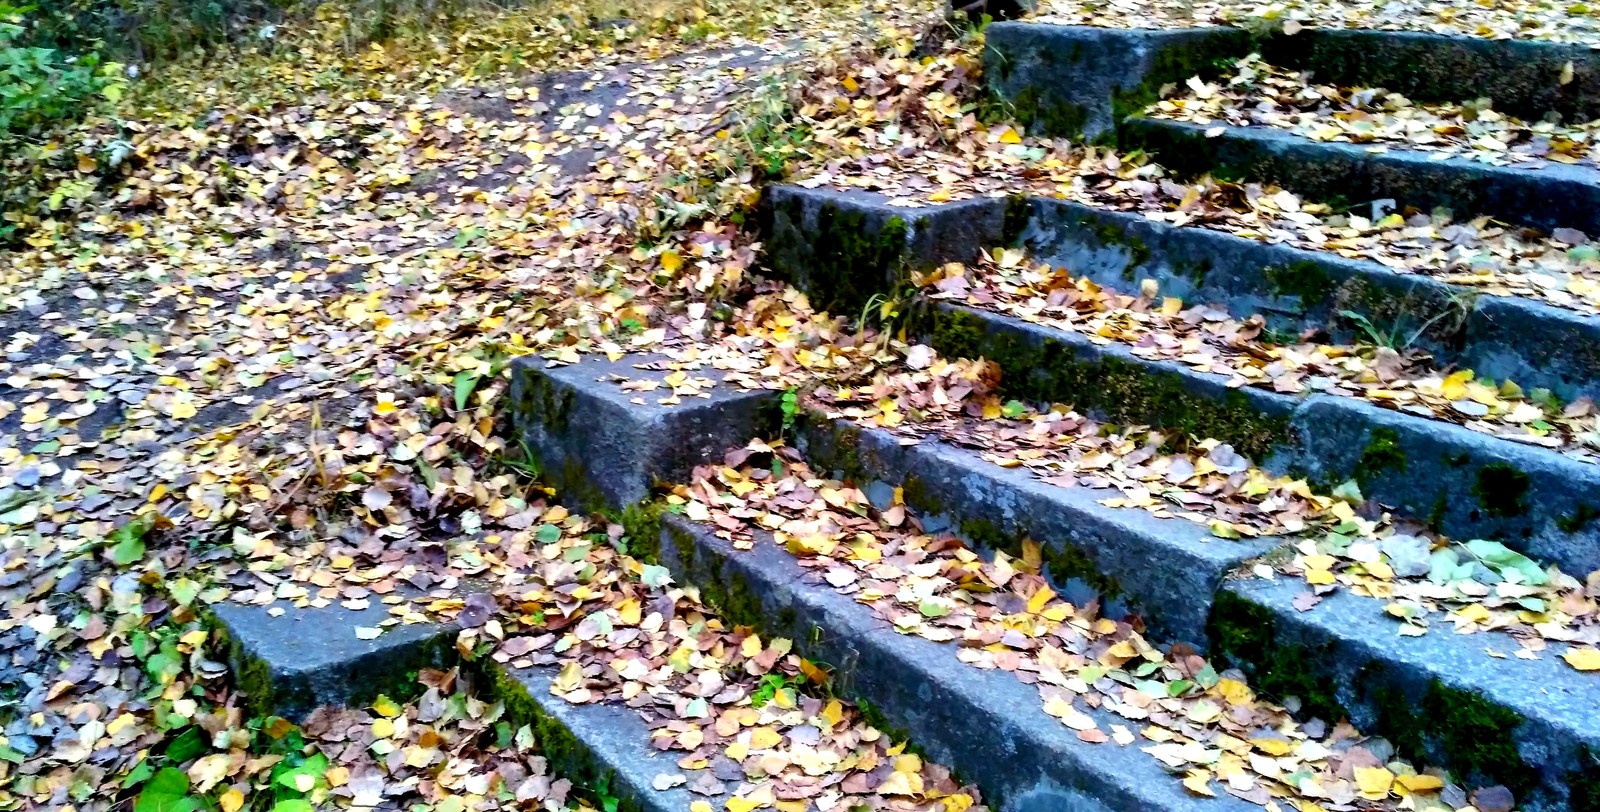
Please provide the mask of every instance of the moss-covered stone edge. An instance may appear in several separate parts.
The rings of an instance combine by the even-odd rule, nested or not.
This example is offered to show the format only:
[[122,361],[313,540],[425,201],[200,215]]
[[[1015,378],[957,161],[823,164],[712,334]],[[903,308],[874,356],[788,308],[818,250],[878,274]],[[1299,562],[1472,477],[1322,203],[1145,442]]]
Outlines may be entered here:
[[807,456],[816,468],[839,473],[845,481],[861,486],[872,481],[898,482],[906,506],[921,517],[942,516],[953,520],[955,535],[980,549],[1003,552],[1019,560],[1024,554],[1024,541],[1031,538],[1038,543],[1045,572],[1057,586],[1071,579],[1081,580],[1108,598],[1121,598],[1126,592],[1117,580],[1100,569],[1091,556],[1080,548],[1055,540],[1034,538],[1024,521],[1008,528],[991,518],[978,514],[966,500],[951,500],[929,479],[913,471],[898,476],[872,454],[861,447],[861,428],[841,419],[830,419],[817,410],[805,410],[798,428],[807,438]]
[[1143,364],[1106,356],[1091,359],[1063,342],[1027,336],[964,309],[925,303],[915,309],[914,330],[946,357],[986,358],[999,364],[1003,372],[1001,388],[1005,396],[1038,402],[1065,403],[1109,420],[1153,425],[1194,437],[1211,437],[1231,444],[1239,452],[1256,460],[1265,459],[1290,438],[1290,414],[1268,414],[1257,407],[1246,393],[1233,388],[1220,398],[1193,393],[1179,373],[1153,370]]
[[1218,593],[1207,627],[1214,661],[1244,671],[1253,687],[1274,699],[1299,698],[1301,718],[1317,717],[1332,722],[1351,717],[1345,698],[1364,703],[1375,723],[1363,732],[1387,737],[1402,755],[1420,762],[1438,760],[1455,775],[1475,784],[1502,783],[1521,796],[1538,785],[1538,770],[1517,749],[1515,734],[1524,721],[1515,711],[1494,704],[1477,692],[1449,686],[1436,679],[1429,681],[1420,694],[1376,658],[1361,665],[1347,684],[1341,674],[1351,666],[1331,642],[1313,644],[1281,635],[1273,611],[1225,588]]

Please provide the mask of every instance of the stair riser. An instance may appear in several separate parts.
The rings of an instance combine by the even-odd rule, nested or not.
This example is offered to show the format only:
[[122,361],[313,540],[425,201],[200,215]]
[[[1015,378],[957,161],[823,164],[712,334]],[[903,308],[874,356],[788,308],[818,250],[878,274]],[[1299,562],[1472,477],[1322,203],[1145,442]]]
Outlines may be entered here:
[[1007,396],[1039,401],[1068,403],[1112,421],[1157,425],[1190,435],[1220,439],[1269,469],[1306,477],[1328,488],[1356,478],[1366,497],[1392,505],[1456,538],[1495,538],[1572,572],[1586,573],[1600,567],[1600,523],[1594,522],[1600,467],[1569,459],[1547,450],[1490,437],[1446,422],[1405,415],[1349,397],[1317,396],[1307,399],[1256,388],[1230,389],[1220,376],[1196,372],[1177,362],[1140,360],[1124,344],[1097,345],[1081,334],[1047,329],[1011,318],[947,303],[920,308],[913,331],[947,357],[990,358],[1003,368],[1002,387]]
[[[1569,124],[1600,118],[1600,55],[1585,45],[1441,35],[1412,32],[1341,29],[1311,29],[1292,36],[1270,36],[1256,43],[1267,63],[1312,72],[1317,83],[1361,87],[1382,87],[1416,101],[1456,103],[1489,97],[1495,110],[1536,122],[1550,112],[1560,113]],[[1565,84],[1559,80],[1568,62],[1573,68],[1573,79]]]
[[[1492,635],[1475,645],[1440,628],[1426,636],[1381,645],[1392,634],[1393,622],[1380,616],[1376,600],[1337,593],[1306,614],[1293,606],[1291,597],[1305,588],[1301,585],[1245,581],[1228,584],[1215,601],[1211,626],[1213,660],[1245,671],[1253,688],[1276,698],[1296,697],[1303,703],[1299,716],[1329,721],[1348,718],[1363,732],[1386,737],[1408,758],[1443,766],[1475,785],[1503,784],[1515,790],[1521,810],[1582,810],[1582,788],[1600,779],[1600,762],[1589,755],[1598,740],[1591,727],[1589,677],[1565,669],[1559,662],[1493,661],[1482,649],[1512,642]],[[1530,695],[1526,686],[1538,683],[1544,696]]]
[[[555,487],[562,502],[582,510],[619,510],[646,500],[656,484],[685,482],[694,468],[755,437],[773,435],[781,423],[778,391],[743,391],[718,385],[709,400],[686,394],[678,405],[662,405],[658,402],[672,393],[668,386],[648,391],[626,391],[600,377],[616,375],[635,380],[663,377],[663,372],[634,369],[632,360],[613,363],[595,356],[579,364],[547,369],[543,359],[525,358],[513,362],[509,401],[515,434],[533,456],[542,480]],[[713,378],[719,374],[710,370],[691,374]]]
[[[1305,30],[1292,36],[1256,36],[1233,28],[1202,28],[1178,30],[1112,29],[1008,21],[986,28],[985,83],[993,95],[1014,108],[1016,118],[1036,133],[1117,143],[1119,122],[1156,101],[1164,84],[1181,84],[1192,76],[1216,77],[1233,61],[1258,50],[1269,63],[1312,72],[1317,82],[1390,89],[1420,101],[1461,102],[1490,97],[1494,109],[1537,121],[1548,112],[1558,112],[1574,123],[1600,117],[1600,55],[1584,46],[1381,31]],[[1559,79],[1570,61],[1574,80],[1564,84]]]
[[[980,248],[1022,243],[1036,256],[1114,289],[1133,291],[1146,278],[1160,282],[1162,295],[1225,307],[1239,319],[1261,314],[1272,327],[1296,332],[1308,328],[1324,329],[1339,341],[1355,341],[1361,335],[1342,311],[1357,312],[1379,327],[1410,334],[1429,324],[1413,345],[1493,380],[1514,380],[1526,390],[1545,388],[1566,400],[1600,396],[1600,319],[1514,297],[1483,296],[1418,275],[1398,273],[1383,266],[1197,228],[1175,227],[1130,214],[1045,198],[973,201],[918,210],[886,206],[880,197],[846,196],[794,187],[772,187],[764,234],[770,269],[804,289],[822,309],[854,316],[873,294],[901,290],[906,284],[897,268],[928,269],[949,262],[973,262]],[[819,238],[811,228],[819,222],[857,222],[866,235],[882,234],[882,224],[914,212],[915,239],[896,252],[887,249],[842,257],[839,237]]]
[[767,263],[808,293],[814,308],[854,318],[873,296],[894,293],[907,283],[900,273],[904,268],[925,268],[949,262],[975,262],[984,248],[1013,242],[1028,222],[1027,200],[980,198],[926,208],[890,206],[883,196],[773,185],[766,190],[759,215]]
[[1501,221],[1547,231],[1567,226],[1600,237],[1600,170],[1555,164],[1538,170],[1498,166],[1464,158],[1430,161],[1428,152],[1396,151],[1374,152],[1364,145],[1315,141],[1281,130],[1269,128],[1230,128],[1214,138],[1206,134],[1209,125],[1134,117],[1123,122],[1121,136],[1123,147],[1144,149],[1180,178],[1212,174],[1228,180],[1265,180],[1275,182],[1311,200],[1347,200],[1365,215],[1365,202],[1386,199],[1427,212],[1440,207],[1450,210],[1458,223],[1486,215]]
[[1410,334],[1429,324],[1413,344],[1446,363],[1454,363],[1496,380],[1514,380],[1527,389],[1546,388],[1565,399],[1600,395],[1600,319],[1514,297],[1483,296],[1421,276],[1395,272],[1378,264],[1267,243],[1200,228],[1182,228],[1152,221],[1138,215],[1102,210],[1072,202],[1035,198],[1023,242],[1035,256],[1117,290],[1135,291],[1145,278],[1160,282],[1162,295],[1225,307],[1237,318],[1262,314],[1271,326],[1295,332],[1308,328],[1326,329],[1337,341],[1354,341],[1361,337],[1343,311],[1360,313],[1375,325]]
[[1210,598],[1230,571],[1275,546],[1273,541],[1225,541],[1214,539],[1199,525],[1174,528],[1144,511],[1105,507],[1096,501],[1119,495],[1115,492],[1082,488],[1064,489],[1040,482],[1026,470],[1001,468],[972,454],[930,441],[907,447],[891,432],[828,420],[814,413],[800,423],[795,442],[816,470],[834,472],[864,489],[877,482],[901,488],[904,500],[930,530],[943,526],[981,550],[1000,550],[1020,558],[1023,538],[1040,543],[1050,578],[1075,602],[1098,595],[1107,616],[1118,617],[1131,611],[1141,616],[1154,639],[1188,642],[1203,651]]

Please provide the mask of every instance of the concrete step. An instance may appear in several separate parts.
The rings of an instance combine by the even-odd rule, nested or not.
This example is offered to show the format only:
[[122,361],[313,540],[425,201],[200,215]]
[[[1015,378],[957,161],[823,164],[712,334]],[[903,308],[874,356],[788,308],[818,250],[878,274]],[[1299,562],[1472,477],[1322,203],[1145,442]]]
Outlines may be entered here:
[[278,607],[286,611],[274,614],[269,607],[225,604],[213,606],[213,619],[231,642],[233,671],[241,676],[252,711],[300,721],[318,706],[358,707],[370,704],[381,693],[400,699],[414,694],[419,669],[463,667],[478,686],[480,699],[505,702],[509,722],[533,727],[540,753],[549,759],[552,772],[592,791],[603,786],[627,808],[651,812],[685,812],[695,800],[723,801],[691,795],[684,785],[660,791],[651,786],[658,775],[680,773],[676,757],[653,748],[649,728],[634,709],[607,703],[575,705],[549,693],[560,667],[510,668],[486,659],[464,664],[453,645],[458,629],[451,624],[429,623],[395,626],[374,640],[361,641],[354,632],[359,627],[371,627],[390,616],[385,606],[353,611],[334,605],[323,607]]
[[[1588,520],[1599,506],[1600,466],[1550,450],[1484,434],[1447,422],[1384,409],[1357,398],[1331,395],[1289,395],[1258,388],[1230,388],[1223,376],[1195,371],[1179,362],[1146,360],[1121,343],[1100,344],[1083,335],[943,300],[919,308],[910,329],[947,357],[990,358],[1003,367],[1002,386],[1009,396],[1035,401],[1068,403],[1118,422],[1149,423],[1223,441],[1275,471],[1302,474],[1329,487],[1355,477],[1365,495],[1457,538],[1497,538],[1522,551],[1581,575],[1600,567],[1600,527]],[[1152,228],[1125,214],[1111,220],[1075,204],[1035,201],[1023,240],[1043,247],[1051,258],[1091,252],[1088,231],[1103,253],[1065,265],[1105,281],[1125,251],[1130,263],[1203,263],[1205,277],[1271,281],[1273,266],[1256,253],[1277,248],[1200,229]],[[816,258],[802,232],[793,231],[770,245],[773,270],[785,275],[794,264]],[[804,197],[817,207],[846,205],[791,186],[771,192],[784,203],[774,209],[805,210],[792,200]],[[894,267],[926,267],[959,260],[908,248]],[[1328,262],[1362,284],[1378,278],[1397,285],[1404,281],[1377,267],[1351,272],[1348,262]],[[1525,329],[1522,341],[1550,350],[1547,336]],[[1212,246],[1212,254],[1179,253],[1195,234],[1194,244]],[[862,216],[885,217],[891,207],[873,201]],[[1155,254],[1139,234],[1170,240]],[[993,209],[1017,211],[1014,202],[990,201]],[[827,285],[813,263],[809,283]],[[1541,317],[1558,313],[1542,306],[1525,312]],[[931,213],[924,222],[935,228],[941,215]],[[1120,238],[1135,246],[1107,249]],[[1580,323],[1600,327],[1600,319],[1586,318]],[[1552,317],[1553,324],[1576,323]]]
[[1350,719],[1362,732],[1386,736],[1411,758],[1446,767],[1476,785],[1504,783],[1524,798],[1559,809],[1567,802],[1571,775],[1599,775],[1600,729],[1589,721],[1600,700],[1600,680],[1569,668],[1550,651],[1537,661],[1507,657],[1522,645],[1503,633],[1457,635],[1437,626],[1424,637],[1402,639],[1381,601],[1339,590],[1306,610],[1295,604],[1311,590],[1300,578],[1251,578],[1246,562],[1290,542],[1280,539],[1221,541],[1198,523],[1098,504],[1116,492],[1044,484],[1022,469],[1007,469],[933,438],[908,446],[897,433],[814,416],[798,432],[797,443],[816,469],[836,472],[868,493],[896,486],[928,530],[944,527],[981,549],[996,548],[1015,554],[1023,537],[1044,545],[1049,575],[1067,595],[1083,594],[1071,582],[1080,579],[1111,600],[1112,617],[1120,599],[1139,611],[1153,640],[1188,642],[1223,666],[1244,670],[1253,687],[1279,699],[1298,698],[1303,718]]
[[1536,168],[1494,165],[1466,158],[1434,159],[1436,153],[1356,144],[1319,141],[1268,127],[1243,127],[1183,122],[1133,116],[1122,121],[1120,143],[1126,148],[1143,148],[1165,168],[1183,178],[1211,174],[1233,181],[1271,181],[1311,200],[1347,200],[1356,204],[1385,199],[1426,212],[1442,207],[1451,211],[1457,223],[1480,216],[1548,232],[1569,227],[1600,237],[1600,169],[1557,164]]
[[[1314,73],[1318,82],[1386,88],[1417,100],[1454,102],[1489,97],[1495,109],[1535,121],[1553,112],[1577,123],[1600,116],[1600,58],[1592,49],[1579,45],[1387,31],[1308,29],[1292,35],[1252,33],[1233,28],[1193,28],[1177,30],[1113,29],[1018,21],[992,24],[986,30],[985,81],[995,98],[1014,107],[1015,117],[1034,132],[1115,143],[1122,120],[1155,101],[1163,84],[1180,84],[1195,75],[1210,76],[1235,59],[1260,51],[1270,64]],[[1571,81],[1560,81],[1570,62]]]
[[[954,643],[941,644],[900,634],[865,606],[834,590],[765,537],[745,552],[716,537],[712,529],[669,513],[662,522],[661,560],[680,580],[698,585],[707,599],[734,622],[752,624],[767,634],[792,637],[804,657],[831,666],[835,688],[871,707],[899,727],[931,757],[978,781],[993,809],[1020,812],[1051,810],[1113,810],[1123,812],[1207,810],[1213,812],[1259,810],[1254,804],[1225,795],[1212,800],[1192,795],[1155,759],[1133,747],[1086,743],[1042,708],[1037,690],[1002,671],[977,669],[958,660]],[[1100,709],[1087,709],[1102,729],[1127,721]]]
[[[905,268],[924,269],[950,262],[972,263],[983,248],[1019,243],[1036,259],[1066,267],[1103,285],[1136,290],[1145,279],[1157,280],[1164,294],[1223,307],[1240,319],[1261,313],[1271,327],[1296,331],[1307,328],[1327,329],[1336,340],[1349,341],[1358,335],[1356,325],[1341,314],[1354,311],[1376,324],[1428,325],[1413,343],[1447,364],[1451,362],[1497,380],[1514,379],[1526,389],[1545,388],[1566,399],[1600,395],[1600,317],[1555,307],[1530,298],[1478,294],[1475,290],[1366,261],[1259,241],[1201,227],[1182,227],[1069,201],[1046,198],[977,199],[916,209],[891,206],[883,196],[778,185],[767,190],[763,232],[770,268],[812,293],[814,306],[840,313],[857,313],[872,293],[903,288]],[[816,229],[819,221],[855,222],[858,235],[907,234],[896,249],[855,250],[846,234]]]
[[[1279,698],[1296,697],[1305,718],[1351,719],[1365,731],[1387,736],[1408,755],[1445,767],[1476,784],[1506,783],[1534,810],[1583,809],[1583,788],[1600,779],[1600,733],[1589,720],[1600,699],[1600,682],[1557,661],[1553,651],[1536,661],[1492,657],[1486,650],[1515,651],[1519,644],[1499,632],[1460,636],[1436,629],[1422,639],[1401,638],[1379,601],[1341,592],[1306,610],[1296,603],[1308,587],[1296,580],[1230,580],[1229,574],[1281,543],[1277,540],[1229,541],[1212,538],[1200,523],[1104,507],[1091,488],[1059,488],[936,441],[915,442],[883,429],[864,428],[808,411],[795,423],[795,442],[816,469],[838,471],[869,494],[898,487],[926,530],[946,528],[985,549],[1016,551],[1024,537],[1044,545],[1047,572],[1067,596],[1104,598],[1110,615],[1137,611],[1156,640],[1187,640],[1212,651],[1217,663],[1253,674],[1255,687]],[[998,808],[1188,809],[1198,802],[1140,753],[1086,745],[1041,710],[1033,692],[1007,675],[963,665],[950,646],[902,636],[847,595],[840,594],[762,536],[751,550],[737,550],[708,526],[659,509],[631,512],[630,537],[659,534],[658,558],[731,620],[796,640],[806,657],[835,667],[834,685],[877,709],[936,757],[977,780]],[[560,385],[589,388],[614,385],[577,376]],[[742,438],[729,434],[726,447],[743,445]]]

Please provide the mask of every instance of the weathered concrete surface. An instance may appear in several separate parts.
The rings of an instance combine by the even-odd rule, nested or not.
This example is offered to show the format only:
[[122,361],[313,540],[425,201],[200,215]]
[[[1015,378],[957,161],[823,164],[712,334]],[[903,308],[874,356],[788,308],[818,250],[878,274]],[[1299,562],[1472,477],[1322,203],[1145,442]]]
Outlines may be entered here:
[[1214,173],[1226,178],[1274,181],[1312,200],[1348,200],[1356,203],[1389,198],[1425,211],[1440,207],[1451,210],[1458,222],[1486,215],[1501,221],[1547,231],[1568,226],[1600,237],[1600,169],[1552,163],[1535,169],[1517,165],[1499,166],[1466,158],[1432,159],[1433,153],[1394,148],[1374,153],[1367,145],[1317,141],[1272,127],[1225,127],[1221,135],[1207,135],[1212,125],[1135,117],[1122,123],[1121,145],[1146,149],[1164,167],[1183,177]]
[[[850,597],[837,592],[800,567],[795,558],[762,537],[751,551],[737,551],[701,526],[675,515],[666,515],[662,532],[662,559],[680,581],[696,584],[728,621],[756,625],[765,635],[789,637],[803,656],[834,667],[832,686],[843,695],[866,701],[928,754],[980,786],[989,807],[1006,812],[1144,812],[1157,811],[1257,812],[1259,807],[1223,794],[1215,800],[1192,796],[1155,760],[1137,748],[1084,743],[1058,720],[1044,713],[1037,691],[1004,672],[979,670],[958,661],[955,644],[940,644],[899,634]],[[1084,709],[1105,729],[1126,720],[1097,709]]]
[[255,713],[272,713],[297,722],[318,706],[364,706],[383,693],[402,696],[412,692],[419,669],[445,667],[454,657],[452,646],[457,628],[448,624],[401,624],[389,627],[376,639],[362,640],[356,636],[356,627],[375,627],[393,616],[375,597],[367,609],[353,610],[337,605],[297,608],[282,600],[275,605],[284,612],[274,617],[270,607],[227,603],[213,605],[210,612],[228,638],[230,664]]
[[679,755],[656,751],[651,744],[650,727],[637,711],[617,703],[572,704],[549,692],[560,671],[555,665],[516,669],[487,664],[497,697],[506,704],[508,715],[518,723],[532,725],[542,753],[549,761],[553,773],[591,790],[604,786],[608,794],[618,799],[621,812],[686,812],[695,800],[706,800],[721,809],[727,796],[707,797],[691,794],[685,785],[658,791],[651,784],[660,775],[685,775],[693,781],[694,773],[686,773],[675,764]]
[[1293,422],[1298,451],[1290,466],[1314,480],[1335,481],[1355,477],[1366,496],[1430,523],[1454,539],[1491,538],[1578,575],[1600,569],[1600,477],[1600,466],[1566,457],[1551,450],[1501,439],[1452,424],[1388,410],[1355,398],[1318,395],[1307,400],[1296,412]]
[[1107,616],[1120,617],[1131,611],[1141,616],[1152,639],[1187,642],[1203,652],[1212,597],[1230,571],[1276,546],[1275,540],[1224,540],[1213,537],[1204,526],[1185,520],[1163,520],[1144,511],[1106,507],[1098,502],[1120,494],[1110,489],[1066,488],[1043,483],[1026,470],[1001,468],[972,452],[929,439],[910,446],[887,430],[862,428],[813,413],[802,421],[795,442],[814,468],[839,472],[871,496],[878,484],[901,488],[906,502],[929,529],[945,528],[981,549],[999,549],[1020,556],[1022,539],[1029,537],[1044,548],[1047,575],[1076,603],[1099,599]]
[[1252,240],[1202,228],[1184,228],[1148,220],[1140,215],[1109,211],[1066,201],[1034,198],[1030,220],[1021,240],[1033,255],[1115,289],[1134,291],[1146,278],[1159,282],[1163,294],[1222,307],[1240,319],[1261,313],[1270,326],[1295,332],[1307,328],[1323,329],[1342,342],[1360,337],[1344,311],[1359,313],[1380,327],[1418,336],[1413,345],[1431,352],[1442,363],[1452,363],[1496,380],[1514,380],[1527,389],[1546,388],[1566,399],[1600,396],[1600,318],[1514,297],[1484,296],[1416,274],[1399,273],[1380,264]]
[[[640,355],[613,362],[601,356],[588,356],[576,364],[552,367],[540,358],[522,358],[513,362],[510,396],[513,429],[535,457],[543,480],[555,487],[562,502],[587,510],[626,508],[647,499],[656,483],[685,481],[694,467],[754,438],[774,433],[781,420],[778,410],[779,391],[746,391],[727,384],[707,388],[707,397],[684,395],[676,406],[659,402],[673,393],[668,385],[649,391],[622,390],[620,379],[661,381],[668,373],[636,368],[657,358]],[[688,374],[721,383],[722,373],[709,368]]]
[[1600,707],[1600,680],[1574,670],[1558,659],[1559,645],[1532,661],[1508,656],[1521,645],[1502,633],[1453,634],[1450,624],[1437,620],[1427,636],[1399,638],[1397,622],[1383,613],[1381,601],[1338,590],[1305,612],[1294,606],[1294,599],[1308,589],[1302,581],[1253,579],[1228,583],[1213,622],[1213,658],[1245,671],[1253,687],[1276,697],[1297,696],[1304,704],[1303,717],[1320,717],[1331,724],[1344,714],[1363,732],[1387,737],[1406,755],[1446,769],[1472,786],[1504,784],[1516,792],[1520,810],[1579,810],[1594,798],[1579,796],[1600,779],[1600,730],[1594,724],[1595,708]]
[[[1600,53],[1585,45],[1406,32],[1345,29],[1308,29],[1294,35],[1274,35],[1256,43],[1267,63],[1313,72],[1315,82],[1362,87],[1382,87],[1418,101],[1461,102],[1489,97],[1494,109],[1537,122],[1548,112],[1561,113],[1568,123],[1579,123],[1600,117]],[[1566,64],[1573,65],[1572,81],[1560,82]]]
[[1216,74],[1218,64],[1250,53],[1250,37],[1242,30],[1227,28],[1200,28],[1177,30],[1117,29],[1011,22],[993,24],[986,29],[985,78],[987,88],[996,99],[1011,107],[1007,116],[1026,125],[1030,133],[1115,143],[1119,121],[1156,101],[1162,84],[1185,82],[1190,76]]
[[[884,195],[857,191],[815,190],[777,184],[766,189],[759,214],[768,268],[808,293],[815,308],[848,317],[857,315],[871,296],[894,291],[905,285],[905,272],[955,261],[974,262],[982,249],[1012,240],[1025,222],[1025,205],[1002,198],[977,198],[924,208],[893,207]],[[1023,219],[1007,215],[1021,212]]]

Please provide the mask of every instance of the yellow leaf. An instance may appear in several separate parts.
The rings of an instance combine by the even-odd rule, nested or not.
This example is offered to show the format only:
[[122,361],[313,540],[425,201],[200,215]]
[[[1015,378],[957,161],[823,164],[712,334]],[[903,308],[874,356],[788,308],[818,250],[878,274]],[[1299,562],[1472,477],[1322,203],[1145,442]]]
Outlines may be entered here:
[[677,273],[682,265],[682,257],[675,251],[670,250],[663,252],[660,256],[660,261],[663,269],[670,273]]
[[846,77],[841,83],[844,88],[850,93],[854,93],[858,91],[859,85],[853,77]]
[[1209,785],[1211,774],[1202,770],[1195,770],[1189,772],[1183,780],[1183,786],[1193,794],[1209,797],[1216,797]]
[[956,793],[943,799],[944,808],[945,812],[965,812],[974,805],[974,799],[969,795],[962,793]]
[[1250,738],[1250,743],[1259,750],[1273,756],[1280,756],[1287,755],[1292,749],[1292,744],[1288,739],[1263,737]]
[[761,801],[743,797],[736,796],[728,799],[726,807],[727,812],[750,812],[764,805]]
[[404,711],[401,706],[385,695],[379,695],[372,706],[373,710],[382,716],[392,718],[399,716]]
[[1007,126],[1000,136],[999,141],[1005,144],[1019,144],[1023,141],[1016,130]]
[[1490,619],[1490,613],[1488,609],[1481,604],[1476,604],[1469,605],[1454,613],[1458,617],[1469,622],[1484,622]]
[[830,726],[836,726],[842,721],[843,713],[842,703],[839,700],[835,699],[830,701],[822,710],[820,716],[828,722]]
[[754,750],[770,749],[782,742],[782,736],[769,726],[764,726],[751,729],[750,748]]
[[1594,648],[1577,648],[1568,651],[1562,655],[1563,659],[1574,668],[1581,671],[1600,671],[1600,649]]
[[1161,309],[1162,314],[1168,316],[1175,316],[1182,310],[1183,302],[1181,298],[1173,297],[1165,297],[1162,302]]
[[1441,393],[1448,400],[1458,400],[1464,398],[1468,391],[1467,385],[1474,376],[1473,370],[1461,370],[1447,376],[1441,384]]
[[1370,800],[1379,800],[1389,796],[1394,777],[1390,771],[1382,767],[1356,767],[1354,771],[1356,782],[1363,795]]
[[395,724],[390,718],[378,718],[372,722],[372,732],[375,738],[387,738],[393,735],[395,731]]
[[1028,612],[1036,614],[1040,612],[1057,594],[1047,586],[1042,586],[1029,599],[1027,607]]
[[221,809],[225,812],[237,812],[243,806],[245,798],[242,792],[236,788],[229,787],[218,799]]
[[1442,779],[1429,775],[1403,775],[1395,777],[1395,782],[1411,793],[1423,793],[1437,791],[1443,787]]
[[1219,680],[1216,687],[1221,696],[1231,705],[1243,705],[1250,704],[1254,698],[1253,691],[1243,682],[1236,680],[1224,678]]

